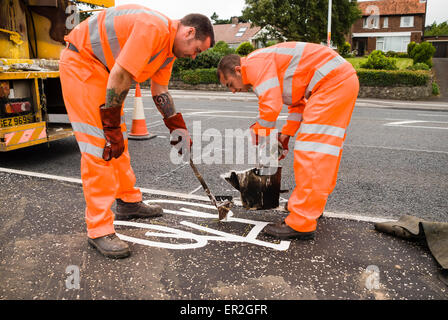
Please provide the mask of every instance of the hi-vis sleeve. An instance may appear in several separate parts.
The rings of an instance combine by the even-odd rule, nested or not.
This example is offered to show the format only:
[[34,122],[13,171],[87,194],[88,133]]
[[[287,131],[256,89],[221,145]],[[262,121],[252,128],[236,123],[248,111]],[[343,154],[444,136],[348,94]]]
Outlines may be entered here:
[[259,100],[259,114],[255,124],[251,127],[255,134],[262,136],[268,136],[272,130],[276,128],[276,121],[283,105],[282,94],[276,66],[275,65],[275,61],[272,59],[267,60],[262,58],[255,57],[247,64],[246,73],[247,78],[252,85],[253,89]]

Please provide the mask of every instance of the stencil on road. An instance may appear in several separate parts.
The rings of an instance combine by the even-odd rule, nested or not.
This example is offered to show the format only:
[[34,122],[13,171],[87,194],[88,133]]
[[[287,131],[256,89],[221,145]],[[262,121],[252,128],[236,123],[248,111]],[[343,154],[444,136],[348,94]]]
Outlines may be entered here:
[[[158,239],[159,240],[153,240],[138,238],[116,232],[117,236],[122,240],[152,247],[182,250],[204,247],[211,241],[221,241],[252,244],[282,251],[289,249],[290,241],[281,241],[278,243],[269,242],[257,239],[260,233],[269,222],[252,220],[233,217],[233,212],[229,211],[227,218],[220,223],[240,223],[246,226],[242,229],[247,230],[247,224],[253,226],[246,235],[239,235],[221,231],[192,222],[184,220],[179,223],[181,225],[200,232],[201,234],[196,233],[172,226],[168,227],[157,224],[128,221],[114,221],[114,225],[119,226],[124,226],[151,230],[145,233],[145,236]],[[164,214],[170,214],[187,217],[218,220],[218,214],[214,206],[198,203],[173,200],[148,200],[144,203],[155,203],[175,205],[175,209],[164,209]],[[193,210],[197,208],[207,209],[208,212]],[[170,239],[167,241],[162,241],[166,239]],[[211,235],[202,234],[207,233]]]

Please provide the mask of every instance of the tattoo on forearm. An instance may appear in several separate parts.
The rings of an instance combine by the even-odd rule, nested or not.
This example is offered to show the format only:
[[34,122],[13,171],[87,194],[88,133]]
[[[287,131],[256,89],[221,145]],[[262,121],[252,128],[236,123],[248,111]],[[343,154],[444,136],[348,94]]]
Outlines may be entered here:
[[161,94],[153,97],[154,102],[157,108],[164,118],[167,118],[175,114],[176,112],[173,100],[170,94],[168,93],[163,93]]
[[113,89],[107,89],[106,94],[106,103],[104,107],[105,108],[109,108],[119,106],[121,106],[123,103],[129,90],[124,90],[123,92],[117,93],[115,89],[111,88]]

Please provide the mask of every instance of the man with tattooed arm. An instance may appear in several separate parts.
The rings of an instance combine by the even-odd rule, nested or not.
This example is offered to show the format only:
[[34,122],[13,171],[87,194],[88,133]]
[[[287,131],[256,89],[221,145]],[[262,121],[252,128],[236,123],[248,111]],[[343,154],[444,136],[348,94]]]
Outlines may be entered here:
[[[60,63],[60,76],[65,104],[81,153],[81,175],[86,203],[85,219],[87,226],[88,243],[105,256],[113,258],[123,258],[130,255],[129,245],[116,236],[113,223],[115,217],[121,220],[133,218],[149,218],[161,216],[163,209],[157,205],[147,205],[142,202],[142,194],[135,186],[136,179],[130,164],[126,128],[123,118],[123,103],[133,81],[142,82],[151,78],[151,90],[155,104],[162,116],[165,124],[171,133],[178,132],[178,140],[170,143],[177,144],[180,140],[190,148],[192,142],[181,114],[177,112],[168,89],[168,85],[174,60],[181,57],[189,57],[193,59],[201,52],[214,45],[213,26],[208,18],[200,14],[190,14],[179,20],[172,20],[157,11],[138,5],[124,5],[107,9],[81,23],[66,37],[67,47],[61,54]],[[115,216],[111,209],[112,204],[116,201],[117,205]]]

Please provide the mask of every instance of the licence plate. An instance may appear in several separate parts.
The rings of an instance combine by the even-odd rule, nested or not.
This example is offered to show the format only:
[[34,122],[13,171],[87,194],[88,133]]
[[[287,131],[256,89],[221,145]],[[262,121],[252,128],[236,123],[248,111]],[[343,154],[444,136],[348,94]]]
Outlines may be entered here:
[[14,126],[26,124],[31,123],[34,121],[34,117],[33,114],[29,114],[21,116],[20,116],[2,119],[0,119],[0,126],[1,128]]

